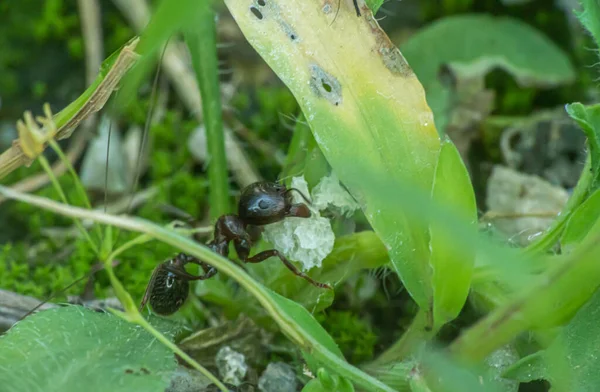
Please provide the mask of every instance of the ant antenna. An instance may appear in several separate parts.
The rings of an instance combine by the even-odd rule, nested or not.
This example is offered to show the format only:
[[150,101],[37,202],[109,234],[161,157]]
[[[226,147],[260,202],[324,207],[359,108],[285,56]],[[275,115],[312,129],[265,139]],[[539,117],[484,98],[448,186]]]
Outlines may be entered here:
[[128,205],[127,212],[129,214],[132,205],[134,193],[138,185],[140,174],[140,169],[142,158],[142,154],[146,143],[152,117],[155,108],[158,83],[162,63],[166,49],[170,40],[169,36],[164,46],[161,55],[157,64],[157,67],[152,87],[152,91],[150,99],[150,106],[146,118],[139,150],[138,153],[138,157],[134,173],[135,177],[131,190],[131,198]]
[[290,193],[291,191],[295,191],[296,192],[304,199],[307,204],[312,205],[312,202],[305,196],[303,192],[302,192],[296,188],[288,188],[284,193],[284,195]]
[[[18,320],[19,321],[24,319],[33,313],[42,306],[60,294],[61,294],[85,279],[89,279],[96,273],[105,268],[102,263],[98,263],[92,267],[89,273],[77,279],[73,282],[64,288],[57,292],[51,294],[47,297]],[[113,263],[113,267],[117,265],[119,262],[115,260]]]
[[[165,43],[160,56],[154,78],[151,92],[149,109],[146,117],[140,145],[138,152],[138,155],[134,172],[135,177],[130,189],[131,199],[130,197],[127,207],[126,212],[128,215],[131,211],[135,194],[134,194],[140,179],[140,171],[142,156],[146,143],[152,117],[156,102],[156,95],[161,66],[170,38],[170,36]],[[118,231],[115,243],[118,241],[121,231]],[[106,201],[105,203],[105,211],[106,209]],[[110,129],[109,131],[109,138],[110,136]]]
[[336,19],[340,10],[341,6],[341,0],[338,0],[338,6],[336,12],[332,21],[330,25],[328,26],[332,26]]
[[[360,8],[358,4],[358,0],[353,0],[353,3],[357,17],[361,17],[361,15]],[[335,21],[337,17],[341,7],[341,0],[338,0],[338,7],[335,14],[334,18],[329,26],[331,26]]]

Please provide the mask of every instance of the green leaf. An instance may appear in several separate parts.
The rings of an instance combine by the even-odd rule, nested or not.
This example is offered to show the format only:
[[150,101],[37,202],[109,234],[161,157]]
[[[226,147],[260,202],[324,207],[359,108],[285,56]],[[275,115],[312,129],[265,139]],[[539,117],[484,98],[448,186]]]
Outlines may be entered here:
[[395,362],[379,364],[376,365],[370,364],[366,367],[367,372],[391,387],[398,391],[404,391],[409,389],[409,381],[412,385],[415,378],[413,370],[415,369],[416,363],[412,359],[405,362]]
[[600,185],[600,104],[590,106],[586,106],[580,103],[574,103],[566,105],[566,112],[575,120],[585,133],[588,139],[589,149],[589,153],[591,157],[591,163],[592,177],[589,189],[591,191],[598,189]]
[[[169,385],[170,377],[176,366],[175,358],[172,352],[143,329],[110,314],[97,312],[78,306],[69,306],[40,312],[21,321],[0,338],[0,383],[4,392],[37,390],[66,392],[71,391],[132,391],[137,390],[162,392]],[[163,331],[176,332],[170,327],[164,326]]]
[[315,0],[294,3],[294,7],[281,0],[268,0],[264,6],[253,6],[246,0],[225,0],[226,4],[247,39],[292,92],[300,105],[319,147],[340,180],[360,203],[366,217],[387,248],[394,269],[400,276],[404,285],[420,307],[429,308],[433,297],[429,261],[429,237],[427,224],[417,223],[407,218],[407,211],[382,201],[381,194],[370,189],[356,173],[368,166],[376,173],[389,178],[389,191],[400,195],[403,190],[395,185],[408,183],[424,191],[430,192],[440,147],[440,141],[422,87],[402,55],[369,15],[359,18],[351,7],[342,6],[338,13]]
[[159,52],[168,39],[174,34],[178,32],[185,26],[189,26],[197,15],[194,11],[197,9],[199,2],[192,0],[160,0],[155,7],[153,14],[143,33],[140,37],[136,52],[142,55],[141,59],[131,71],[121,87],[115,107],[125,107],[135,100],[136,91],[157,61]]
[[548,365],[549,378],[556,390],[560,390],[576,392],[581,391],[596,391],[600,383],[600,358],[598,354],[600,350],[600,291],[597,291],[586,305],[581,308],[570,322],[547,350],[545,355]]
[[[338,346],[333,339],[327,332],[305,308],[295,302],[284,297],[272,291],[266,290],[274,301],[284,312],[285,317],[292,319],[296,324],[330,352],[344,360],[343,354]],[[304,356],[311,371],[316,372],[319,367],[318,361],[314,359],[310,353],[304,352]]]
[[401,49],[425,88],[427,95],[427,102],[433,111],[438,130],[444,133],[448,120],[448,113],[450,90],[444,87],[438,77],[441,66],[448,64],[460,65],[462,70],[471,75],[483,75],[495,68],[500,68],[511,74],[521,86],[537,86],[548,87],[571,82],[575,77],[575,71],[566,54],[540,32],[521,21],[506,17],[498,18],[487,15],[462,15],[443,18],[420,30],[402,45]]
[[317,372],[317,378],[311,380],[306,384],[302,390],[302,392],[355,392],[353,385],[347,380],[336,375],[330,375],[325,369],[321,368]]
[[230,202],[228,172],[225,149],[225,140],[223,126],[223,117],[221,105],[221,91],[219,82],[216,29],[216,14],[211,1],[203,1],[198,3],[195,9],[189,11],[195,15],[191,25],[186,27],[185,37],[191,56],[202,99],[202,108],[204,116],[204,124],[206,129],[207,153],[210,158],[208,166],[208,175],[210,183],[209,192],[210,216],[214,222],[222,215],[232,212],[232,207]]
[[444,354],[437,352],[430,351],[423,354],[419,370],[414,376],[424,377],[423,385],[427,385],[431,391],[440,392],[461,392],[465,391],[474,392],[501,392],[505,390],[500,383],[489,376],[483,368],[461,366],[458,362],[453,360]]
[[385,0],[365,0],[368,6],[371,10],[373,14],[374,16],[382,5],[384,1]]
[[[431,251],[430,262],[432,270],[434,330],[457,317],[465,303],[469,292],[475,254],[475,248],[461,246],[454,239],[454,234],[435,222],[430,225],[430,247]],[[456,217],[462,217],[472,228],[473,236],[477,230],[477,208],[473,189],[468,172],[457,149],[451,141],[447,140],[443,143],[435,174],[432,195],[433,200],[447,206],[456,213]]]
[[329,166],[325,158],[319,148],[303,116],[301,115],[297,118],[293,136],[290,142],[283,170],[281,176],[287,186],[291,186],[292,177],[300,176],[304,175],[305,179],[308,184],[309,190],[313,189],[323,177],[329,174]]
[[575,12],[580,21],[585,28],[591,33],[595,40],[598,47],[600,47],[600,5],[597,0],[580,0],[579,2],[583,7],[583,11],[579,12]]
[[505,370],[502,376],[509,379],[521,382],[529,382],[537,380],[548,379],[548,371],[544,356],[545,352],[544,351],[540,351],[523,358]]
[[600,190],[597,190],[573,212],[568,221],[564,232],[560,240],[562,253],[570,253],[574,247],[584,240],[597,221],[600,215]]

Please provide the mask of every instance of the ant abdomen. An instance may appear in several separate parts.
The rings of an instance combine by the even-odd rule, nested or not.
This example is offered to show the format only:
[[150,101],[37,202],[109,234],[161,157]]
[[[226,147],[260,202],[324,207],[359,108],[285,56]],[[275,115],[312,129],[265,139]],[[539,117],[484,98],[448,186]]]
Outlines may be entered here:
[[189,280],[177,276],[172,272],[168,271],[165,265],[172,262],[170,261],[160,265],[156,270],[152,278],[148,301],[154,312],[161,315],[169,315],[175,313],[183,304],[187,298],[189,291]]

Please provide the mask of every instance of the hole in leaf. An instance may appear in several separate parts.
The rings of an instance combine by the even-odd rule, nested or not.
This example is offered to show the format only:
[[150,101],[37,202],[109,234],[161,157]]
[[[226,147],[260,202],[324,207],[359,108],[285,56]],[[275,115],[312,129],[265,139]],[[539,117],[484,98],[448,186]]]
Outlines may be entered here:
[[258,4],[261,6],[265,6],[266,4],[265,0],[258,0]]
[[251,7],[250,9],[251,11],[257,19],[262,20],[263,18],[263,14],[255,7]]
[[331,92],[332,90],[332,89],[331,85],[326,82],[327,81],[321,80],[322,84],[322,86],[327,92]]

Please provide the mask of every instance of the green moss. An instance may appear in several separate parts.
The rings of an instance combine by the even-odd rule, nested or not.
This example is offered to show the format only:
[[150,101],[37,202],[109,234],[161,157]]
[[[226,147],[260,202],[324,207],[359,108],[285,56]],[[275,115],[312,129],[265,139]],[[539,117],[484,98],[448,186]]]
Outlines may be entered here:
[[377,336],[373,333],[370,323],[349,311],[331,311],[317,315],[317,319],[338,344],[344,355],[352,364],[360,363],[373,358],[374,347],[377,341]]

